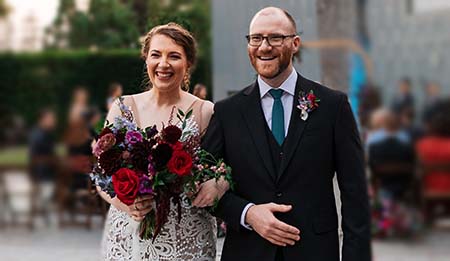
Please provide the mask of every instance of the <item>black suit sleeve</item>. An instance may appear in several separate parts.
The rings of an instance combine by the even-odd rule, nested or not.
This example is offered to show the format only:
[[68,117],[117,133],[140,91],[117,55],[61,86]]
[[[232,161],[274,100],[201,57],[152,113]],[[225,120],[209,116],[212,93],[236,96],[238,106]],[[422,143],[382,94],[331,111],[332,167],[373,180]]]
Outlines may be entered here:
[[335,124],[334,151],[336,163],[336,174],[341,194],[342,210],[342,226],[344,237],[343,241],[342,256],[342,261],[367,261],[371,260],[370,234],[370,217],[367,184],[365,173],[363,151],[357,127],[349,104],[345,95],[342,94]]
[[[219,104],[215,104],[215,112],[212,117],[202,141],[202,148],[214,155],[217,158],[223,158],[228,165],[225,148],[225,140],[224,131],[222,127],[222,123],[220,119]],[[246,205],[251,202],[241,198],[231,191],[227,191],[221,199],[214,214],[224,220],[230,228],[237,230],[241,230],[240,220],[242,212]]]

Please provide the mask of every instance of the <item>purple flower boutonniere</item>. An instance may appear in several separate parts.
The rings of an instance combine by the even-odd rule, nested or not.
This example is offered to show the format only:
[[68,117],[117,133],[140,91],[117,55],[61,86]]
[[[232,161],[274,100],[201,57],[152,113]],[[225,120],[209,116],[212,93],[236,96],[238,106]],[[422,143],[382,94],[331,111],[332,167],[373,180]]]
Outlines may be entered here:
[[317,98],[314,93],[312,89],[307,94],[304,92],[300,92],[299,97],[299,105],[296,106],[301,110],[301,119],[304,121],[308,120],[307,119],[309,114],[319,106],[320,99]]

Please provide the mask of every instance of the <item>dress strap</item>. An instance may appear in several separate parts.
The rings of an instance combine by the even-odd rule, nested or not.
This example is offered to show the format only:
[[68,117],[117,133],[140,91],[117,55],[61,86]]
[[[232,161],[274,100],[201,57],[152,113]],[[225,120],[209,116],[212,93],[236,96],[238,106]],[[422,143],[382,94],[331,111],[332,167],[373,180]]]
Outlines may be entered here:
[[131,96],[130,94],[129,98],[130,102],[129,106],[131,106],[131,109],[133,113],[133,117],[136,124],[140,127],[141,127],[139,113],[135,100],[132,94]]
[[204,99],[203,101],[202,99],[199,105],[199,110],[198,108],[199,112],[198,111],[199,118],[198,120],[199,130],[202,137],[206,128],[205,127],[207,126],[204,126],[202,111],[203,106],[205,103]]
[[201,135],[202,135],[204,124],[202,114],[202,108],[205,102],[204,100],[200,99],[196,99],[191,105],[188,110],[188,111],[192,109],[193,111],[193,115],[195,115],[195,121],[197,122]]

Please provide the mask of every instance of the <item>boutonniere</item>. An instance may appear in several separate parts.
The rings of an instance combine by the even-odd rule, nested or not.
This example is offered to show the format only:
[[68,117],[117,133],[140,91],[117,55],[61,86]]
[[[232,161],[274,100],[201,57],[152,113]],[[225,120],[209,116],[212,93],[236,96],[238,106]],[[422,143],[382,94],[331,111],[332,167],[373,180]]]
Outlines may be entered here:
[[301,91],[299,95],[299,105],[296,106],[301,110],[301,119],[304,121],[308,120],[307,119],[309,114],[319,106],[320,99],[317,98],[314,93],[312,89],[306,94],[305,92]]

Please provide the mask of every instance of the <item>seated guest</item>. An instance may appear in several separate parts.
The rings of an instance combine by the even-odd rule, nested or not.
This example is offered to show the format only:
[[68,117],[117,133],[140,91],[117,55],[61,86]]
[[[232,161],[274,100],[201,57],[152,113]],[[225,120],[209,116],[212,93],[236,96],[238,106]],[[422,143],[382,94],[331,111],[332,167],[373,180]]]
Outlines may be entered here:
[[[428,123],[426,126],[426,135],[417,143],[416,147],[418,158],[422,163],[450,164],[450,99],[448,98],[438,103],[432,115],[429,115]],[[427,174],[424,180],[424,186],[427,191],[440,192],[450,192],[450,173],[440,170]]]
[[55,190],[55,183],[57,168],[56,169],[55,139],[56,117],[54,111],[50,109],[43,109],[39,115],[37,125],[32,130],[30,134],[29,141],[30,173],[33,181],[38,193],[34,199],[34,203],[36,208],[44,210],[48,214],[49,209],[48,209]]
[[[369,166],[372,171],[373,178],[379,181],[379,185],[384,189],[389,191],[395,199],[403,198],[403,195],[408,188],[407,184],[410,183],[413,177],[412,168],[414,161],[414,151],[407,138],[399,129],[397,117],[391,111],[382,109],[383,110],[374,112],[374,121],[378,120],[379,127],[379,131],[372,134],[368,139],[368,158]],[[380,116],[377,120],[375,116]]]
[[373,198],[372,217],[374,232],[375,236],[383,236],[410,235],[414,233],[418,227],[418,211],[411,204],[414,193],[414,151],[412,146],[399,129],[399,121],[395,114],[388,110],[383,109],[374,113],[373,124],[378,124],[378,131],[369,136],[368,153],[368,161],[371,172],[372,185],[374,192]]

